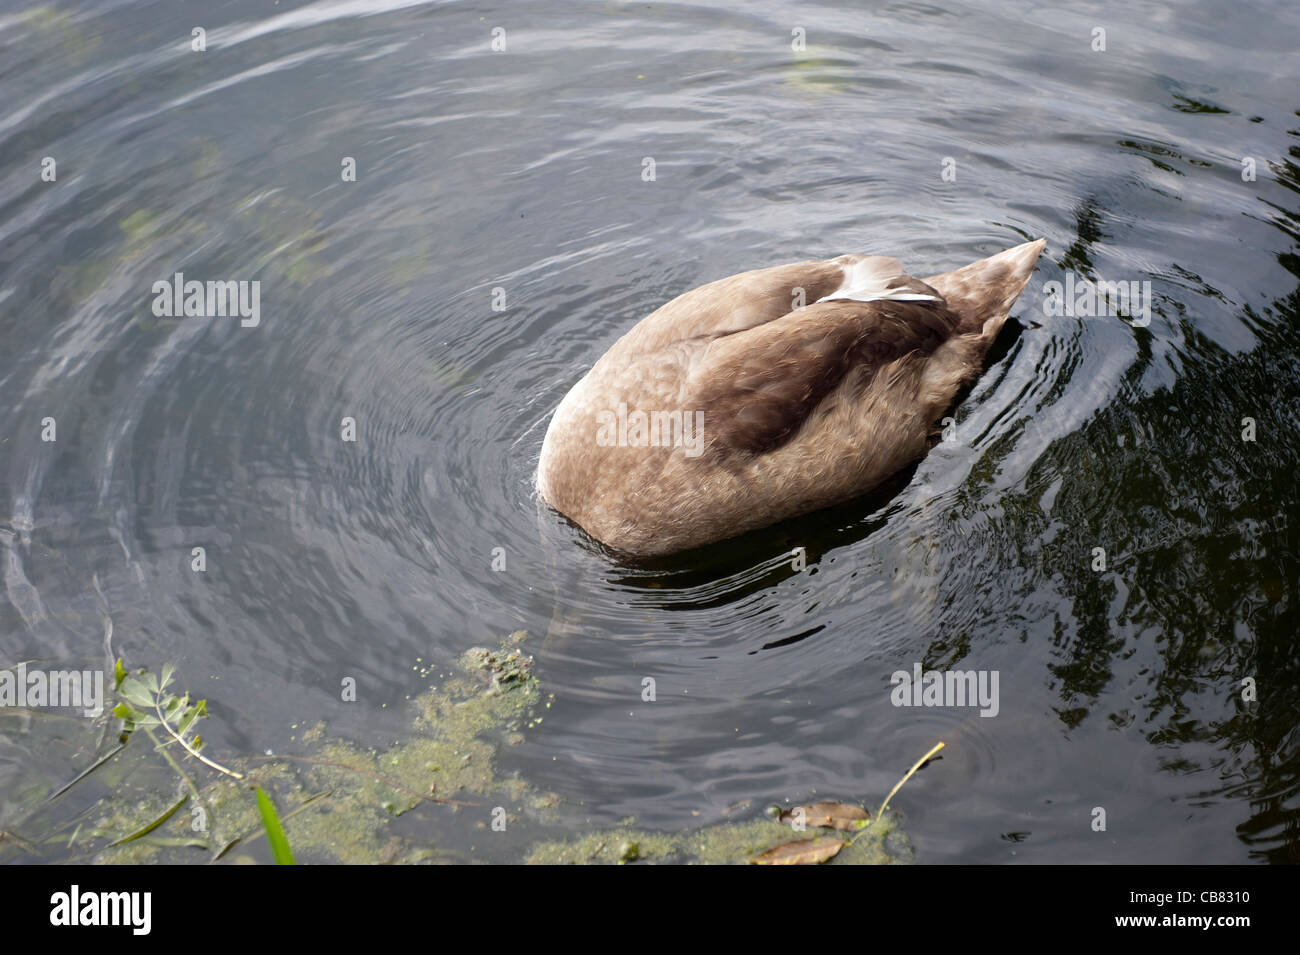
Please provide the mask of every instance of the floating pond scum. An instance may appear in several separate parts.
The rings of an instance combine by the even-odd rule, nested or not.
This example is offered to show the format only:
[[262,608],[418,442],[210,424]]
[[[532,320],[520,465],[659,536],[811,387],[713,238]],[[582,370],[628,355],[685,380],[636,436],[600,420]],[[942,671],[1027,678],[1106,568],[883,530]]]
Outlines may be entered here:
[[[591,829],[564,800],[496,767],[499,748],[520,743],[554,699],[542,691],[518,631],[494,649],[474,648],[461,655],[455,675],[413,700],[412,736],[381,751],[333,737],[322,722],[301,734],[302,752],[262,756],[216,756],[203,751],[202,723],[208,716],[204,702],[174,691],[178,676],[170,665],[155,674],[116,667],[114,707],[94,724],[72,723],[40,713],[13,714],[59,741],[70,727],[91,725],[102,749],[82,772],[60,785],[30,787],[18,796],[27,810],[0,838],[0,862],[189,863],[425,863],[452,862],[605,863],[895,864],[913,861],[913,850],[888,804],[892,791],[875,813],[847,803],[823,802],[783,809],[745,804],[734,811],[747,817],[672,833],[640,830],[631,818],[612,828]],[[914,766],[902,783],[941,747],[940,743]]]

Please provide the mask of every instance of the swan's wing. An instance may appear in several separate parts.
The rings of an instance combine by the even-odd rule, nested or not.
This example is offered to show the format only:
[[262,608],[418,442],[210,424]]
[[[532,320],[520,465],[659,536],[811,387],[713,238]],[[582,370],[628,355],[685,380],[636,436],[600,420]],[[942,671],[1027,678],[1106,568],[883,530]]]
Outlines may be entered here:
[[942,302],[940,294],[904,272],[898,260],[882,256],[846,255],[828,260],[813,260],[741,273],[698,287],[668,302],[636,325],[610,351],[620,361],[634,360],[663,349],[704,338],[726,336],[771,323],[805,306],[839,300],[869,301],[878,300]]
[[794,436],[817,407],[853,370],[864,383],[884,366],[911,354],[927,356],[953,335],[959,319],[943,302],[927,300],[825,301],[791,313],[781,319],[712,341],[693,366],[687,391],[691,407],[704,410],[706,435],[711,449],[761,454],[779,447]]

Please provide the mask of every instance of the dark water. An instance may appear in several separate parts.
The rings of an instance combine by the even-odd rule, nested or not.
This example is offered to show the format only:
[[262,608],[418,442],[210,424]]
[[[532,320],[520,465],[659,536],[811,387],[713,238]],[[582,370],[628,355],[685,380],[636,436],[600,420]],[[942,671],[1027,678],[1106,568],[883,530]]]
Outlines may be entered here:
[[[734,804],[822,795],[876,799],[937,739],[948,748],[897,797],[921,862],[1287,862],[1300,852],[1300,645],[1296,637],[1300,369],[1300,14],[1293,3],[1097,3],[1058,13],[1029,2],[742,5],[581,3],[111,2],[4,8],[0,38],[0,665],[96,666],[103,657],[105,616],[129,665],[175,664],[211,703],[210,751],[230,755],[291,746],[292,724],[319,720],[360,740],[404,731],[399,704],[426,684],[414,669],[525,628],[554,707],[505,762],[600,825],[629,816],[668,830],[717,820]],[[615,562],[536,501],[531,482],[549,411],[592,362],[637,319],[680,291],[742,269],[857,250],[894,255],[923,276],[1041,235],[1049,244],[994,365],[955,413],[958,434],[883,494],[694,555],[637,567]],[[88,761],[7,726],[0,740],[0,830]],[[999,672],[1000,712],[891,706],[889,675],[914,664]],[[260,320],[154,318],[152,284],[179,272],[190,278],[261,281]],[[1043,282],[1079,277],[1152,283],[1151,321],[1044,314]],[[338,702],[344,676],[358,679],[360,702]],[[191,571],[191,547],[206,547],[208,571]],[[643,678],[656,679],[658,702],[641,703]],[[207,51],[189,49],[193,27],[206,28]],[[357,441],[341,441],[341,418],[356,419]],[[343,157],[356,159],[357,182],[341,181]],[[1093,807],[1106,808],[1107,831],[1092,831]]]

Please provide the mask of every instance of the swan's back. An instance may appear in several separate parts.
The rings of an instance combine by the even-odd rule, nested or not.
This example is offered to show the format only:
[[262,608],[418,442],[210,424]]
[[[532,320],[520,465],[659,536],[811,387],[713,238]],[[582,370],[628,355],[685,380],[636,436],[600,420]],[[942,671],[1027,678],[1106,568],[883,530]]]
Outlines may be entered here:
[[933,426],[962,385],[973,379],[1026,282],[1044,242],[1039,240],[924,281],[908,276],[891,257],[850,255],[741,273],[687,292],[655,311],[616,342],[558,406],[543,444],[537,480],[541,496],[598,540],[634,554],[671,554],[859,496],[925,454]]

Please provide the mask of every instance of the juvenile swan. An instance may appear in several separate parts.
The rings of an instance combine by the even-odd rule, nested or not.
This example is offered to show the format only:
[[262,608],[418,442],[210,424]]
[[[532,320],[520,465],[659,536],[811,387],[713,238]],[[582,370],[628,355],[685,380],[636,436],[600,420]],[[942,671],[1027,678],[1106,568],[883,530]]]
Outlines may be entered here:
[[962,385],[978,377],[983,359],[1028,280],[1045,240],[1039,239],[923,281],[908,275],[894,258],[853,254],[745,272],[693,289],[662,306],[621,337],[559,403],[539,455],[538,488],[544,499],[602,543],[634,555],[663,555],[713,542],[859,496],[926,453],[935,426]]

